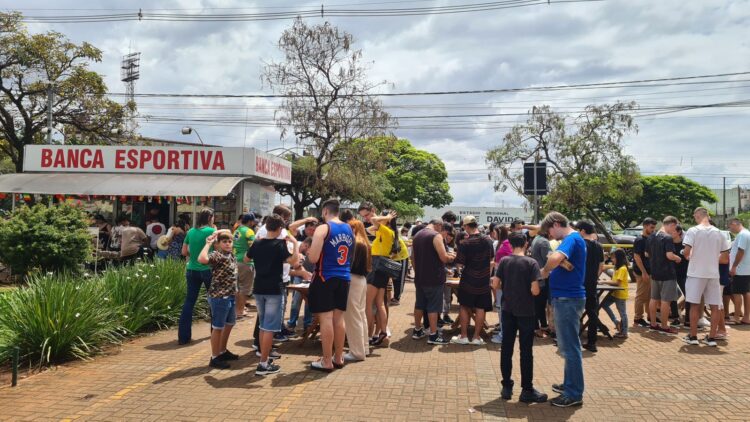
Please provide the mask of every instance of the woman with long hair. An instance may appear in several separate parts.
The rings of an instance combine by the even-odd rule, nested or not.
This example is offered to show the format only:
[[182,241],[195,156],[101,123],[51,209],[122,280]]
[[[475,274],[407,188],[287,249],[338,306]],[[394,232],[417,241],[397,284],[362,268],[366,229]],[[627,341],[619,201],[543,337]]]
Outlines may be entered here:
[[344,360],[351,362],[364,360],[369,351],[367,315],[365,310],[367,294],[367,287],[366,276],[372,269],[370,247],[364,225],[361,221],[352,218],[348,223],[351,227],[355,237],[355,244],[351,267],[351,279],[348,293],[347,308],[344,316],[346,336],[350,351],[344,355]]
[[[628,297],[628,287],[629,280],[628,263],[626,255],[623,249],[618,249],[614,251],[614,274],[610,282],[604,283],[620,287],[622,290],[613,292],[603,300],[601,306],[615,325],[617,331],[616,338],[628,338],[628,329],[627,308],[626,304]],[[619,320],[615,317],[614,313],[610,308],[614,303],[620,316]]]
[[[371,249],[373,270],[368,274],[367,281],[366,310],[368,327],[369,343],[373,345],[380,345],[388,337],[387,330],[388,317],[385,302],[385,296],[390,276],[378,266],[379,261],[389,260],[394,251],[395,245],[399,245],[398,240],[398,231],[391,227],[397,216],[394,211],[381,216],[374,216],[369,219],[372,224],[370,230],[375,236]],[[375,325],[376,321],[380,332],[375,336]],[[372,311],[374,306],[377,311]]]

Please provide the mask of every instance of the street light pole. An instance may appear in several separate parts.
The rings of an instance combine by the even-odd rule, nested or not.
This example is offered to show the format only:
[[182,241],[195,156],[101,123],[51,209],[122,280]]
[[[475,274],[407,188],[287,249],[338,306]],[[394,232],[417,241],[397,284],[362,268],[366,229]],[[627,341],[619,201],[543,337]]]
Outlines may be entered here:
[[193,132],[195,132],[201,144],[201,145],[205,145],[197,130],[191,127],[183,127],[181,131],[182,134],[185,135],[189,135]]
[[47,107],[47,143],[52,145],[52,126],[53,114],[52,112],[54,97],[53,85],[50,83],[47,87],[47,98],[48,102]]

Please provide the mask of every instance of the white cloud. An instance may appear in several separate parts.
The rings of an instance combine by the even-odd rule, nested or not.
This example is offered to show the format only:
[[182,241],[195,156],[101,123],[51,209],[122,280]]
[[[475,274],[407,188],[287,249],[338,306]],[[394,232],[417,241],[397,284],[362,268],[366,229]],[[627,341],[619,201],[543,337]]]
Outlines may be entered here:
[[[370,65],[371,80],[389,80],[397,91],[483,89],[670,77],[750,70],[750,46],[747,29],[750,25],[750,0],[718,2],[687,2],[679,0],[611,0],[599,3],[563,4],[457,15],[399,18],[334,18],[331,22],[352,33]],[[289,21],[213,23],[143,21],[109,24],[31,25],[31,31],[53,29],[63,32],[76,42],[88,41],[104,50],[104,61],[93,67],[105,75],[111,91],[125,91],[119,80],[119,60],[131,45],[142,54],[142,74],[136,92],[231,93],[270,92],[259,82],[262,62],[281,58],[274,44]],[[730,182],[750,184],[742,154],[746,151],[747,108],[696,111],[639,119],[640,131],[627,139],[627,151],[634,155],[645,173],[668,172],[685,174],[711,186],[721,182],[720,173],[739,174]],[[523,113],[535,104],[548,103],[563,111],[582,108],[586,104],[636,99],[644,105],[712,103],[750,98],[750,81],[730,89],[704,85],[622,90],[609,89],[482,95],[387,98],[385,104],[410,107],[390,109],[397,116],[502,113]],[[510,193],[493,193],[485,171],[484,152],[501,140],[506,128],[523,119],[522,115],[498,117],[401,121],[397,134],[445,159],[456,203],[480,205],[520,203],[521,199]],[[218,116],[267,122],[272,117],[275,100],[228,100],[142,99],[141,113],[205,119]],[[275,127],[236,126],[220,127],[194,122],[206,142],[229,145],[282,146]],[[250,3],[230,0],[154,0],[148,8],[209,8],[232,7],[319,7],[320,2],[260,1]],[[180,123],[163,125],[143,122],[141,126],[145,135],[179,139]],[[70,0],[25,0],[24,8],[82,8],[81,3]],[[182,109],[145,107],[152,104],[190,104],[200,108]],[[96,8],[128,8],[123,2],[101,1]],[[19,3],[0,0],[0,8],[11,8]],[[205,108],[208,103],[234,108]],[[205,9],[213,14],[232,10]],[[445,128],[448,122],[463,129]],[[428,129],[412,127],[439,126]]]

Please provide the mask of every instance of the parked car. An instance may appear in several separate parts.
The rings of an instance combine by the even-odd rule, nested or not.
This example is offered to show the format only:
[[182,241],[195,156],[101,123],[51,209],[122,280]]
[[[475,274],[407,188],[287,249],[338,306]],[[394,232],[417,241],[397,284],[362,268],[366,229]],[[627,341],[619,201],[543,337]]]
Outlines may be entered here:
[[642,234],[643,228],[643,226],[637,226],[635,227],[627,228],[623,230],[623,235],[628,235],[636,237]]

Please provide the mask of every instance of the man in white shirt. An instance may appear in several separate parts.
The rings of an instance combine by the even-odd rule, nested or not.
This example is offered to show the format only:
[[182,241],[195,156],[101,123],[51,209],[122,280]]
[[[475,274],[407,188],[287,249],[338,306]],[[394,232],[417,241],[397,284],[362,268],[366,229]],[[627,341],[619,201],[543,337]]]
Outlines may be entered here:
[[158,249],[157,242],[159,238],[165,235],[167,230],[165,225],[160,222],[155,218],[147,223],[146,230],[146,234],[150,240],[150,245],[151,249],[155,251]]
[[735,235],[730,254],[730,275],[732,278],[732,290],[734,307],[735,311],[734,318],[736,323],[743,325],[750,325],[750,254],[747,253],[750,248],[750,232],[743,225],[741,220],[737,218],[731,218],[728,223],[729,230]]
[[697,325],[702,309],[700,305],[702,296],[711,309],[711,323],[709,335],[704,339],[704,343],[712,347],[716,347],[716,338],[719,321],[723,314],[719,309],[722,304],[722,288],[720,284],[719,263],[720,255],[728,255],[731,245],[724,235],[715,227],[710,224],[708,210],[700,206],[694,212],[693,216],[697,224],[687,231],[683,242],[685,246],[683,253],[685,258],[689,260],[686,285],[686,301],[697,306],[691,306],[690,313],[690,334],[683,339],[687,344],[694,345],[699,344],[697,337]]

